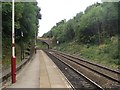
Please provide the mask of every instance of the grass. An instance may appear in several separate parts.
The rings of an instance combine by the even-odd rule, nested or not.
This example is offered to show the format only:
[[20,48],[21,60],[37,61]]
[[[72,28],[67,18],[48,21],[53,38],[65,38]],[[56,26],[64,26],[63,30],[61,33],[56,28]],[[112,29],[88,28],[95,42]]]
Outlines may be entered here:
[[48,47],[45,43],[39,42],[37,42],[37,47],[41,49],[47,49]]
[[[10,68],[11,64],[11,51],[12,53],[11,48],[10,46],[8,47],[3,49],[3,53],[1,54],[3,54],[2,61],[2,66],[3,70]],[[16,55],[16,64],[19,64],[21,61],[21,56],[20,58],[21,55],[20,46],[16,44],[16,49],[15,47]]]
[[94,62],[105,66],[113,69],[118,69],[119,64],[118,61],[119,63],[118,46],[118,42],[117,37],[113,37],[110,39],[106,40],[104,44],[98,45],[90,45],[78,44],[74,42],[66,43],[61,44],[54,47],[53,49],[54,49],[67,53],[77,55],[77,56],[88,60]]
[[[2,52],[2,68],[3,70],[7,69],[11,67],[11,55],[12,57],[11,53],[12,55],[11,44],[10,43],[6,44],[8,42],[4,42],[6,43],[3,43],[3,45],[2,49],[3,47]],[[21,61],[21,47],[19,45],[15,44],[16,60],[16,62],[18,65]],[[47,47],[47,45],[42,43],[37,43],[37,46],[42,49],[48,48]],[[29,47],[28,46],[24,46],[24,48],[25,49],[25,47]],[[27,56],[27,54],[23,54],[26,56]],[[27,51],[25,51],[25,52],[26,52]]]

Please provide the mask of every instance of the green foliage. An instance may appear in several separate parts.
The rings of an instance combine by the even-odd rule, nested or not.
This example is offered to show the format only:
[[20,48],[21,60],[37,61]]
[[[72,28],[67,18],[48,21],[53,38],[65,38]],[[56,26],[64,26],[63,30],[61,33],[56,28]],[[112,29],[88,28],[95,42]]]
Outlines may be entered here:
[[101,45],[100,44],[104,43],[106,38],[114,36],[118,33],[118,3],[111,2],[111,3],[106,2],[104,3],[96,3],[86,8],[86,9],[83,14],[83,12],[78,13],[74,18],[69,20],[66,22],[63,20],[62,20],[55,25],[48,33],[44,34],[44,38],[46,36],[50,36],[50,32],[52,31],[52,37],[53,37],[58,40],[62,43],[67,42],[65,41],[70,41],[74,40],[80,43],[96,45],[97,44]]
[[66,27],[65,36],[65,40],[68,41],[72,40],[74,38],[75,34],[73,27],[72,28],[71,24],[68,24]]
[[[67,53],[77,54],[82,56],[88,59],[90,59],[98,63],[105,64],[108,66],[114,67],[118,66],[119,62],[120,53],[119,53],[117,36],[118,34],[118,23],[120,22],[120,18],[118,18],[120,6],[120,3],[110,2],[106,2],[102,3],[96,3],[86,8],[87,9],[83,12],[78,13],[71,19],[67,21],[61,20],[63,21],[58,22],[50,31],[43,35],[45,36],[43,37],[50,36],[52,30],[52,36],[54,40],[54,42],[56,46],[53,48],[55,49],[66,52]],[[56,42],[57,40],[61,42],[60,43],[59,45],[56,45]]]
[[[40,8],[38,7],[36,2],[15,2],[15,40],[16,50],[17,62],[21,61],[20,60],[21,52],[22,50],[24,55],[25,54],[24,52],[26,48],[29,48],[34,45],[34,42],[35,36],[37,36],[38,30],[38,19],[41,19]],[[2,60],[3,62],[3,68],[4,66],[8,68],[7,66],[10,66],[11,52],[11,48],[12,34],[11,36],[12,32],[12,3],[10,2],[2,2],[2,46],[3,50],[2,48],[3,56]],[[21,33],[23,32],[23,37],[22,37]],[[36,35],[34,34],[36,33]]]
[[[33,38],[34,40],[35,36],[35,31],[37,34],[38,30],[38,18],[40,17],[37,17],[39,13],[39,9],[35,3],[30,3],[32,2],[28,3],[18,3],[17,2],[16,7],[22,6],[20,7],[24,7],[20,10],[16,8],[16,12],[15,10],[16,14],[17,17],[16,22],[20,23],[19,24],[19,26],[18,24],[19,28],[16,28],[16,36],[17,38],[15,39],[20,40],[21,40],[21,32],[23,32],[24,38],[23,36],[23,40],[24,42],[28,41],[26,42],[31,42]],[[20,11],[20,15],[19,13]]]
[[38,40],[37,44],[37,48],[41,49],[45,49],[48,48],[48,45],[44,44],[46,43],[40,42]]
[[55,43],[57,40],[61,43],[65,42],[65,36],[66,24],[66,20],[61,20],[60,22],[56,23],[56,26],[53,26],[53,27],[49,32],[44,34],[43,37],[55,38],[54,39]]
[[88,44],[84,45],[86,44],[78,44],[74,42],[59,44],[61,45],[56,45],[54,48],[54,49],[67,53],[74,55],[76,55],[78,57],[86,59],[90,61],[95,62],[102,65],[106,66],[113,69],[113,68],[116,69],[119,67],[118,48],[118,37],[116,36],[114,37],[110,38],[112,39],[107,39],[105,43],[106,44],[102,44],[98,46],[99,45],[92,45],[92,46]]
[[[12,15],[12,4],[10,3],[2,3],[2,35],[5,40],[6,35],[5,37],[6,34],[9,38],[11,35],[10,33],[12,28],[10,27],[12,27],[12,23],[11,19]],[[3,39],[3,41],[4,41],[4,40]]]

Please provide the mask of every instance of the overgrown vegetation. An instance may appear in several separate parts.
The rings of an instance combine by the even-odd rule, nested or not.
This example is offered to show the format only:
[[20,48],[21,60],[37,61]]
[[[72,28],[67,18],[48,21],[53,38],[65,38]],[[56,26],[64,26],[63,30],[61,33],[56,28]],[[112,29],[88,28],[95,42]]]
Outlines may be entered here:
[[42,49],[47,49],[48,47],[48,45],[46,43],[40,42],[38,39],[37,44],[37,48]]
[[107,40],[105,44],[97,45],[92,45],[92,46],[84,44],[79,44],[73,41],[68,43],[64,43],[56,46],[52,49],[54,49],[67,53],[74,55],[78,57],[83,58],[87,60],[89,60],[96,63],[106,66],[113,69],[117,69],[119,66],[119,60],[118,55],[119,57],[118,52],[119,52],[118,49],[118,41],[117,37],[111,37],[115,39],[111,40]]
[[[83,12],[78,13],[76,16],[71,19],[67,21],[66,20],[62,20],[55,25],[51,30],[43,35],[43,37],[49,37],[55,39],[53,40],[54,42],[55,48],[53,49],[56,49],[67,52],[67,53],[78,54],[83,57],[89,59],[94,60],[94,61],[99,63],[104,64],[111,67],[117,67],[119,63],[118,43],[118,24],[120,20],[119,21],[118,15],[120,14],[119,9],[119,7],[120,3],[111,2],[106,2],[102,3],[96,3],[86,8],[87,9]],[[57,45],[56,41],[59,41],[59,45]]]
[[[16,49],[17,63],[21,61],[25,56],[25,50],[28,49],[30,51],[29,49],[34,46],[35,36],[37,36],[38,28],[38,19],[41,19],[40,9],[37,5],[37,2],[16,2],[15,5],[15,43]],[[10,2],[3,2],[2,5],[2,50],[3,54],[2,52],[3,57],[2,55],[3,68],[8,68],[10,66],[11,58],[11,45],[12,37],[11,39],[12,35],[11,36],[12,32],[12,3]]]

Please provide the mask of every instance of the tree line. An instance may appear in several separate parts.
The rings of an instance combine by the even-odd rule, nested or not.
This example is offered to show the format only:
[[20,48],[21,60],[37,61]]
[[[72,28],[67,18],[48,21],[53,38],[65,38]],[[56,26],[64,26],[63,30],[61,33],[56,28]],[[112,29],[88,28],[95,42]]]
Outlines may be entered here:
[[[15,30],[15,45],[21,48],[21,51],[23,54],[24,52],[24,50],[31,47],[32,46],[34,46],[35,38],[37,37],[38,29],[39,25],[38,27],[39,21],[37,20],[41,19],[40,9],[41,10],[37,5],[37,2],[15,2],[15,28],[14,26]],[[11,54],[11,49],[12,33],[12,3],[10,2],[2,2],[2,45],[3,59],[4,61],[4,57],[5,58]],[[20,51],[18,48],[16,51],[16,54],[19,50]]]
[[77,13],[73,18],[67,21],[65,20],[61,20],[60,22],[56,23],[56,25],[52,27],[52,29],[48,32],[43,35],[43,37],[48,37],[53,38],[55,42],[58,41],[61,43],[68,42],[72,41],[73,40],[76,42],[86,44],[99,45],[104,43],[106,39],[107,38],[111,38],[112,36],[116,36],[118,33],[118,24],[120,20],[119,20],[118,16],[120,12],[119,11],[119,5],[120,3],[112,2],[105,2],[103,3],[96,3],[90,6],[88,6],[84,12]]

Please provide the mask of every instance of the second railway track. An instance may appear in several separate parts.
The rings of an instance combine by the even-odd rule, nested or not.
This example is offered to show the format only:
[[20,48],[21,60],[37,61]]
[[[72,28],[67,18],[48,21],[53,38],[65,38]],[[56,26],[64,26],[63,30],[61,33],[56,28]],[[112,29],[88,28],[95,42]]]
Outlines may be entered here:
[[89,80],[89,82],[90,82],[100,89],[114,89],[112,88],[119,89],[120,87],[120,83],[119,78],[120,72],[116,71],[110,69],[99,65],[94,63],[89,62],[85,60],[83,60],[79,58],[74,57],[70,55],[56,51],[51,50],[47,51],[49,50],[44,51],[46,52],[53,56],[57,58],[64,63],[73,69],[77,71],[76,72],[80,73],[80,74],[84,75],[85,78]]

